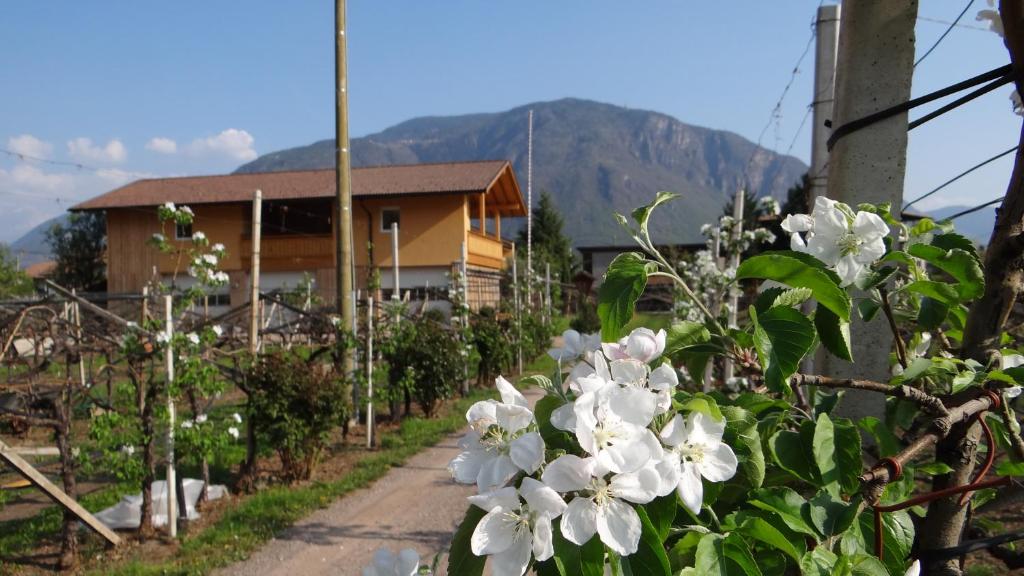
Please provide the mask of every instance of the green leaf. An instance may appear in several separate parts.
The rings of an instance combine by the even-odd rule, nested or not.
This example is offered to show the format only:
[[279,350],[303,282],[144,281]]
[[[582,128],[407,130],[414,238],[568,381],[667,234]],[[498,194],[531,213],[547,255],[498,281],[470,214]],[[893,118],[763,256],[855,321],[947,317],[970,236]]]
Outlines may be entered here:
[[451,576],[477,576],[482,575],[486,560],[486,556],[477,556],[472,552],[470,543],[472,535],[477,525],[486,514],[484,510],[474,505],[470,505],[463,520],[457,529],[449,549],[448,569],[447,574]]
[[[848,495],[856,493],[860,488],[859,477],[862,471],[861,435],[850,420],[841,418],[832,421],[827,414],[821,414],[818,418],[814,439],[815,458],[824,483],[837,482],[840,489],[839,493]],[[831,462],[825,463],[826,453],[830,453],[828,458]],[[819,437],[819,429],[824,423],[824,427]],[[830,470],[826,476],[826,469]]]
[[646,286],[648,273],[652,264],[645,260],[642,254],[633,252],[619,254],[608,267],[599,291],[598,313],[602,326],[602,341],[616,341],[622,333],[624,327],[631,321],[637,300],[642,294]]
[[637,507],[636,510],[641,522],[642,531],[637,551],[626,557],[622,557],[623,572],[637,576],[643,575],[660,576],[671,576],[671,570],[668,558],[661,539],[643,507]]
[[809,503],[809,515],[814,526],[823,537],[828,538],[840,534],[850,527],[857,518],[858,507],[854,504],[845,502],[833,494],[827,491],[821,491],[812,498]]
[[862,428],[868,431],[874,438],[880,450],[880,456],[887,457],[896,454],[902,449],[902,445],[900,441],[892,431],[879,419],[873,416],[869,416],[861,419],[858,424]]
[[959,248],[955,248],[948,250],[936,246],[921,244],[912,244],[907,251],[912,255],[922,259],[939,269],[951,275],[958,283],[956,288],[961,300],[972,300],[980,296],[984,291],[985,284],[983,272],[975,254]]
[[798,564],[807,547],[801,538],[790,538],[763,518],[753,517],[743,522],[738,530],[741,534],[764,543],[773,548],[780,550],[794,560]]
[[870,273],[864,276],[856,282],[857,287],[862,290],[867,291],[877,287],[887,281],[897,270],[894,266],[884,266],[878,269],[870,271]]
[[769,448],[776,463],[782,468],[797,478],[812,485],[817,486],[820,482],[809,446],[805,446],[801,433],[788,430],[781,430],[769,439]]
[[553,426],[550,421],[551,415],[553,411],[565,403],[562,399],[555,396],[544,396],[536,402],[534,410],[535,418],[538,424],[539,430],[547,449],[563,449],[567,450],[571,449],[573,445],[567,433]]
[[857,302],[857,307],[859,315],[864,321],[869,322],[875,317],[881,308],[879,303],[870,299],[864,299]]
[[711,339],[711,334],[704,324],[698,322],[688,321],[680,321],[672,324],[666,332],[666,344],[664,353],[672,358],[675,353],[684,348],[695,345],[709,342]]
[[801,305],[812,297],[813,293],[810,289],[801,287],[785,290],[775,298],[770,307],[795,307]]
[[934,236],[930,244],[945,250],[950,250],[955,248],[959,248],[975,257],[980,263],[980,257],[977,252],[975,245],[970,239],[960,234],[953,232],[946,233]]
[[844,576],[890,576],[890,574],[899,574],[899,572],[891,572],[876,557],[864,554],[841,557],[836,564],[835,573]]
[[788,378],[797,371],[800,361],[813,345],[815,332],[812,323],[800,312],[791,308],[773,308],[761,315],[751,308],[750,315],[755,327],[754,342],[762,364],[766,384],[770,390],[790,392]]
[[639,226],[642,238],[649,238],[648,227],[648,221],[654,209],[661,204],[681,196],[678,194],[662,191],[658,192],[654,201],[650,204],[637,208],[632,212],[632,216]]
[[807,522],[804,517],[804,513],[808,510],[809,506],[806,500],[796,492],[790,488],[782,486],[764,488],[753,491],[749,503],[755,507],[777,515],[789,528],[797,532],[817,538],[818,534]]
[[737,478],[729,482],[742,480],[745,488],[744,493],[751,489],[759,488],[764,480],[766,464],[762,448],[761,436],[758,431],[756,417],[744,409],[734,406],[723,406],[719,408],[728,423],[722,440],[732,447],[739,461]]
[[934,299],[948,305],[954,305],[960,302],[959,295],[955,287],[947,283],[937,281],[925,280],[918,280],[904,286],[904,290]]
[[560,518],[553,527],[553,542],[555,554],[553,558],[559,574],[563,576],[604,576],[604,548],[598,536],[594,536],[581,547],[565,539],[560,530]]
[[931,475],[943,475],[952,472],[953,470],[949,465],[943,462],[937,461],[920,465],[915,467],[916,471]]
[[763,313],[772,307],[778,297],[787,290],[783,287],[776,286],[767,288],[759,293],[755,301],[754,306],[759,313]]
[[[889,512],[882,515],[883,554],[883,562],[893,574],[901,574],[905,568],[905,560],[910,554],[915,534],[913,522],[907,510]],[[874,542],[874,531],[873,512],[867,511],[860,515],[858,524],[866,542]]]
[[933,330],[937,329],[945,322],[950,310],[949,306],[937,300],[928,297],[924,297],[921,302],[920,310],[918,313],[917,322],[920,327],[925,330]]
[[833,569],[839,558],[833,553],[824,547],[818,547],[804,555],[800,562],[800,571],[803,576],[833,576]]
[[842,320],[827,308],[820,307],[815,310],[814,324],[821,342],[828,351],[839,358],[848,361],[853,362],[850,340],[850,323]]
[[667,540],[678,509],[677,498],[675,491],[666,496],[660,497],[643,506],[657,534],[662,541]]
[[1024,462],[1002,461],[996,468],[996,474],[1000,476],[1013,476],[1015,477],[1024,476]]
[[738,280],[754,278],[774,280],[792,287],[802,287],[811,289],[816,300],[822,305],[829,309],[844,321],[849,321],[851,302],[847,292],[841,288],[838,277],[826,269],[823,263],[808,255],[794,252],[769,252],[754,256],[744,261],[737,270],[736,276]]
[[928,358],[915,358],[905,370],[902,374],[903,381],[908,382],[916,379],[932,368],[932,361]]
[[748,576],[761,576],[761,572],[745,541],[739,535],[733,534],[726,536],[719,534],[711,533],[703,536],[697,546],[695,568],[695,574],[699,576],[736,576],[742,574]]

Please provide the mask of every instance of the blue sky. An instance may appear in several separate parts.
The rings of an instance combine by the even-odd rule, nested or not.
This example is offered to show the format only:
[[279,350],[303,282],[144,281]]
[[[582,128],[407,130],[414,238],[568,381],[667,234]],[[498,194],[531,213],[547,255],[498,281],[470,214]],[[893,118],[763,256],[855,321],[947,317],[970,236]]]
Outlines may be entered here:
[[[86,1],[6,2],[0,24],[0,147],[56,161],[83,163],[86,169],[0,156],[0,241],[9,241],[76,201],[108,190],[136,177],[228,172],[258,154],[330,137],[333,133],[333,2],[327,0],[180,1],[157,3],[122,0]],[[573,96],[668,113],[687,123],[730,130],[756,141],[808,40],[817,0],[718,2],[584,0],[492,2],[481,0],[348,0],[351,135],[366,135],[413,117],[503,110],[529,102]],[[971,165],[1015,144],[1021,124],[1009,109],[1009,88],[1004,88],[911,133],[906,197],[916,196]],[[956,29],[915,71],[914,92],[919,95],[1009,61],[998,35],[964,26]],[[809,159],[809,124],[797,133],[811,94],[813,50],[803,62],[776,122],[766,130],[762,145]],[[1008,157],[950,188],[925,208],[943,204],[971,204],[1001,195],[1011,168]],[[921,53],[946,29],[930,19],[950,21],[964,8],[965,0],[937,0],[922,4],[917,30]],[[977,0],[961,23],[983,28],[973,17],[986,3]]]

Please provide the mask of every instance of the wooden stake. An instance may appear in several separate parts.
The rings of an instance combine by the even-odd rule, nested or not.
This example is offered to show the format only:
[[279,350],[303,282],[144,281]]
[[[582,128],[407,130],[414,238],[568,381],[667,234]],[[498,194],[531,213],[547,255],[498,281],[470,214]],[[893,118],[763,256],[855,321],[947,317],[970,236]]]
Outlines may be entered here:
[[372,450],[374,443],[374,439],[373,435],[374,427],[374,410],[373,403],[374,397],[373,366],[374,312],[374,299],[370,296],[367,301],[367,355],[366,359],[367,391],[366,426],[367,440],[367,448]]
[[165,349],[165,359],[167,378],[167,396],[168,426],[166,440],[167,460],[165,497],[168,527],[168,533],[171,538],[177,538],[177,500],[174,495],[176,488],[175,453],[175,437],[174,433],[175,419],[175,404],[171,390],[174,382],[174,354],[172,342],[173,338],[173,297],[166,294],[164,298],[165,318],[165,332],[167,340],[167,345]]

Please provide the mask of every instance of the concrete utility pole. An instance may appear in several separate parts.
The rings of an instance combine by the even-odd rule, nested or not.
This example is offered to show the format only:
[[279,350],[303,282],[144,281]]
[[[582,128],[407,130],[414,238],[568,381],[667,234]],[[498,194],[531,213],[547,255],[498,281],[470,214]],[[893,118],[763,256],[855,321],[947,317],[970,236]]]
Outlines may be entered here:
[[252,211],[250,288],[250,313],[249,336],[249,351],[253,356],[258,352],[259,346],[260,307],[261,303],[260,294],[260,269],[262,197],[261,190],[257,189],[254,193]]
[[175,492],[177,486],[175,464],[175,405],[173,396],[170,391],[175,378],[173,339],[173,295],[165,295],[164,299],[165,319],[165,333],[167,341],[165,349],[165,364],[167,379],[167,413],[166,456],[167,460],[166,473],[166,487],[165,492],[168,533],[171,538],[177,538],[177,504]]
[[808,195],[808,206],[812,207],[816,197],[826,195],[828,178],[827,170],[829,154],[826,144],[831,131],[825,124],[827,120],[832,120],[836,70],[836,57],[838,48],[840,13],[840,5],[823,5],[818,8],[816,23],[816,40],[814,86],[812,105],[812,142],[810,176],[810,189]]
[[[734,271],[739,267],[741,256],[738,246],[742,238],[744,222],[745,200],[746,191],[741,188],[735,193],[733,211],[734,227],[732,231],[733,253],[729,254],[729,265]],[[737,322],[740,291],[737,285],[729,287],[727,314],[727,328],[737,327]],[[734,377],[735,365],[732,357],[726,357],[723,366],[723,382],[727,382]]]
[[[355,321],[353,295],[352,211],[351,162],[349,147],[347,73],[346,8],[346,0],[335,0],[336,32],[335,36],[336,56],[336,99],[336,209],[334,230],[336,243],[336,291],[337,305],[341,314],[343,326],[351,327]],[[345,355],[345,373],[351,372],[354,364],[353,354],[350,352]]]
[[[905,101],[910,97],[915,45],[915,27],[918,5],[917,0],[894,0],[886,2],[852,0],[844,3],[839,39],[832,129]],[[895,207],[901,206],[906,163],[908,115],[904,112],[850,134],[836,142],[829,156],[827,197],[855,206],[862,202],[877,203],[888,202]],[[828,376],[886,381],[890,378],[889,355],[894,339],[882,313],[870,323],[862,322],[854,312],[851,322],[852,353],[855,365],[824,353],[818,371]],[[857,420],[865,416],[883,417],[884,399],[882,395],[849,390],[840,406],[841,415]]]
[[401,299],[400,292],[400,287],[399,248],[399,228],[397,222],[392,222],[391,226],[392,244],[393,284],[394,291],[391,299],[396,301]]

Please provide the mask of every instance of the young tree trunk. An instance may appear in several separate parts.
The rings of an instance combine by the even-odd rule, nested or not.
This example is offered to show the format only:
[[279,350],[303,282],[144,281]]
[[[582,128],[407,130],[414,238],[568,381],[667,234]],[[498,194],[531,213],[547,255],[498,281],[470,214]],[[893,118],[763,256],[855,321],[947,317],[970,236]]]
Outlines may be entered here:
[[[77,500],[77,489],[74,456],[70,441],[71,419],[70,402],[58,402],[56,406],[56,414],[59,424],[55,431],[57,447],[60,455],[61,465],[61,477],[64,491],[72,500]],[[78,563],[78,541],[77,534],[79,519],[69,510],[65,509],[63,513],[63,520],[61,546],[60,569],[67,571],[74,570]]]
[[[1014,167],[1005,197],[997,213],[996,223],[985,254],[984,267],[986,286],[984,294],[971,308],[965,328],[962,355],[987,364],[997,349],[1000,335],[1004,329],[1010,312],[1024,285],[1024,179],[1024,147],[1017,151]],[[981,434],[980,425],[974,423],[967,426],[957,426],[937,447],[937,458],[954,468],[950,474],[936,477],[933,486],[936,490],[949,486],[962,485],[970,482],[975,470],[975,457]],[[967,518],[967,506],[960,506],[958,495],[936,501],[929,506],[919,541],[923,557],[927,557],[926,551],[956,546],[962,539]],[[1015,83],[1018,91],[1024,93],[1021,73],[1024,69],[1024,0],[1001,0],[1000,8],[1005,34],[1005,41],[1017,78]],[[927,575],[958,576],[962,573],[959,559],[928,563],[924,568]],[[1020,143],[1024,145],[1024,131]]]
[[[199,497],[198,503],[206,503],[208,500],[208,487],[210,483],[209,461],[204,456],[201,460],[200,464],[203,483]],[[197,418],[202,412],[198,396],[194,389],[189,389],[187,394],[193,416],[193,418]]]
[[152,519],[154,505],[152,491],[152,484],[156,478],[154,408],[157,398],[157,387],[151,374],[149,377],[143,377],[140,385],[146,387],[144,405],[141,417],[143,444],[144,475],[142,481],[142,502],[140,512],[140,523],[139,530],[140,536],[144,539],[152,537],[154,533]]

